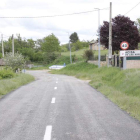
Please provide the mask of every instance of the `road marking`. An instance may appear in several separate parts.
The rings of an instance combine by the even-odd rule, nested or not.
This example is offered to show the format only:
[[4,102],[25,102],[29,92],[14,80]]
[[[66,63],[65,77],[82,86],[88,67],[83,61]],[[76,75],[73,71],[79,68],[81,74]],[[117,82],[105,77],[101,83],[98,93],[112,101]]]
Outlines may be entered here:
[[52,99],[51,103],[55,103],[55,98],[52,98]]
[[55,82],[58,83],[58,81]]
[[54,89],[57,89],[57,87],[54,87]]
[[46,127],[45,136],[44,134],[44,139],[42,140],[51,140],[51,137],[52,127],[53,126],[49,125]]

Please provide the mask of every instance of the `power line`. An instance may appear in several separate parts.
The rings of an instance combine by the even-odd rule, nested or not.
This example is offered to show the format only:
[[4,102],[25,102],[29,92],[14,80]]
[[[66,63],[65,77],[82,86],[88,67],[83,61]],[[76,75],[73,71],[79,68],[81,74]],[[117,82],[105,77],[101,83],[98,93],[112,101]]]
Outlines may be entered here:
[[[58,15],[42,16],[37,16],[31,17],[33,16],[29,17],[0,17],[1,18],[47,18],[54,17],[67,16],[74,15],[83,14],[90,13],[98,10],[93,10],[91,11],[87,11],[75,13],[68,14]],[[101,10],[105,10],[109,8],[102,8],[104,9],[99,9]]]
[[123,15],[126,15],[127,14],[140,4],[140,1],[138,4],[131,9],[125,14]]

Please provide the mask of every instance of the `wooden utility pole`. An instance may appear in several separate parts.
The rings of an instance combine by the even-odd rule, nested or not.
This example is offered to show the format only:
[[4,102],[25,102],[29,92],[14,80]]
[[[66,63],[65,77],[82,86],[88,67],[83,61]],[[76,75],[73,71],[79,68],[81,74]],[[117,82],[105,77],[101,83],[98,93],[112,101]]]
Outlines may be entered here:
[[12,33],[12,51],[14,57],[14,35]]
[[3,34],[1,34],[1,38],[2,50],[2,57],[4,57],[4,52],[3,39]]
[[110,2],[110,17],[109,22],[110,20],[109,25],[109,43],[108,56],[108,67],[111,66],[112,54],[112,2]]

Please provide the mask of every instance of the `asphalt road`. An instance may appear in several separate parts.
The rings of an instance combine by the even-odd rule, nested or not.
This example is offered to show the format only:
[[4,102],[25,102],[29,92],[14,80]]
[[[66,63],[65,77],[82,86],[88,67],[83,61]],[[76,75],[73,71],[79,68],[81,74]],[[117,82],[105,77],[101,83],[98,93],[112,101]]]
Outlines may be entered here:
[[30,71],[29,73],[36,77],[36,81],[33,82],[27,85],[23,86],[0,99],[0,140],[140,140],[140,123],[131,117],[119,108],[106,98],[99,92],[98,92],[91,87],[85,82],[72,77],[60,75],[53,75],[49,74],[45,71]]

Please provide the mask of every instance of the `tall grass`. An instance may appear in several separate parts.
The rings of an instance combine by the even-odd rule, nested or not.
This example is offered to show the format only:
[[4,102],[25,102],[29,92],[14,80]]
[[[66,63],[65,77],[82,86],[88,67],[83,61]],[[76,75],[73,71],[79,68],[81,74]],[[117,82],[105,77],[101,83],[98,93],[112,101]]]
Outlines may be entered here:
[[83,63],[80,63],[69,65],[65,68],[62,69],[58,71],[52,71],[52,73],[63,74],[72,75],[82,79],[86,79],[91,80],[90,83],[90,85],[102,92],[104,94],[111,100],[117,104],[121,108],[125,110],[129,113],[134,117],[140,120],[140,74],[140,69],[126,70],[120,70],[119,68],[109,67],[111,68],[106,67],[98,68],[95,65],[81,62]]
[[21,86],[26,84],[34,80],[34,77],[28,74],[18,74],[13,78],[0,80],[0,96],[4,95],[16,89]]

